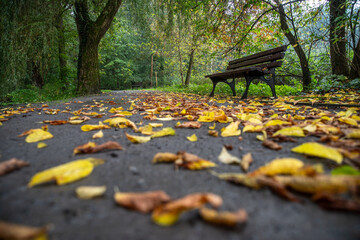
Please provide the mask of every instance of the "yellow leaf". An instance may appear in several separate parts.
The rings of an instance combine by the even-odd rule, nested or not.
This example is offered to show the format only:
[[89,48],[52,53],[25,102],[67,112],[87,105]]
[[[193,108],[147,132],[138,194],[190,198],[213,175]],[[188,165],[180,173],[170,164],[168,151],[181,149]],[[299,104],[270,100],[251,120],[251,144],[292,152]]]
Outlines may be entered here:
[[91,173],[95,165],[103,163],[102,159],[87,158],[89,159],[85,159],[77,160],[48,169],[38,173],[33,176],[28,185],[28,187],[32,187],[36,185],[55,180],[58,185],[62,185],[78,180],[87,176]]
[[338,163],[338,164],[342,163],[343,158],[340,152],[337,150],[333,148],[314,142],[308,142],[291,149],[294,152],[299,153],[303,153],[303,154],[317,157],[330,159]]
[[4,123],[0,122],[0,126],[4,125],[2,124]]
[[346,117],[343,117],[339,118],[339,121],[343,122],[349,125],[356,126],[358,125],[356,120],[351,118]]
[[186,113],[186,109],[183,109],[180,113],[180,114],[185,115]]
[[123,110],[123,107],[118,107],[120,108],[112,108],[108,111],[111,113],[117,113]]
[[159,117],[155,120],[164,121],[172,121],[174,118],[170,116],[168,117],[163,117],[161,118]]
[[103,122],[105,123],[109,123],[110,126],[118,128],[122,128],[131,127],[132,129],[137,130],[136,124],[131,121],[125,118],[119,117],[115,117],[117,118],[113,118],[107,119]]
[[198,140],[196,135],[194,134],[192,135],[187,137],[188,140],[192,142],[196,142]]
[[234,227],[239,223],[243,223],[247,221],[247,212],[243,209],[241,209],[235,212],[219,212],[213,209],[203,207],[203,208],[200,209],[200,215],[204,220],[213,224],[228,227]]
[[139,128],[139,130],[142,134],[147,135],[152,135],[153,133],[152,128],[153,128],[150,124]]
[[290,125],[291,123],[286,121],[278,120],[272,120],[268,121],[265,125],[265,127],[280,125]]
[[151,138],[161,137],[171,135],[175,135],[175,130],[173,128],[169,127],[165,128],[162,129],[162,130],[154,132],[153,133],[151,136]]
[[349,138],[360,139],[360,129],[353,129],[349,130],[346,134],[346,137]]
[[163,127],[163,123],[150,123],[148,124],[154,128],[159,127]]
[[96,133],[91,137],[94,139],[102,138],[104,135],[101,129],[100,131]]
[[128,139],[129,140],[134,143],[145,143],[151,140],[151,136],[143,137],[145,136],[136,136],[125,133],[125,134]]
[[289,136],[304,137],[305,135],[302,128],[295,126],[291,126],[293,127],[284,128],[279,130],[272,135],[274,136],[281,135],[285,136]]
[[261,132],[263,130],[263,126],[261,125],[247,125],[243,128],[243,132]]
[[155,155],[152,161],[152,163],[164,163],[174,162],[178,159],[181,158],[177,155],[169,152],[160,152]]
[[259,168],[250,174],[252,176],[261,175],[265,175],[272,176],[280,174],[286,174],[295,175],[298,171],[300,169],[304,166],[303,162],[297,159],[293,158],[281,158],[279,159],[275,159],[273,160],[269,163]]
[[214,123],[213,126],[209,126],[209,129],[214,130],[216,127],[216,123]]
[[91,131],[95,130],[108,129],[111,127],[106,125],[100,124],[98,125],[83,125],[81,128],[82,131]]
[[265,130],[262,131],[263,135],[257,135],[256,138],[260,141],[265,141],[267,138],[267,134]]
[[311,133],[316,131],[317,128],[316,125],[309,124],[311,125],[308,125],[304,127],[303,126],[303,130],[308,131],[306,132],[311,132]]
[[40,142],[37,144],[37,148],[40,148],[38,149],[43,148],[47,147],[47,144],[43,142]]
[[77,197],[81,199],[91,199],[97,197],[103,196],[106,190],[106,186],[79,186],[81,187],[77,187],[75,191],[76,191]]
[[297,115],[296,114],[293,118],[293,119],[298,120],[305,120],[305,116]]
[[241,130],[239,129],[238,129],[240,122],[241,121],[235,121],[237,122],[233,122],[228,125],[221,134],[222,137],[237,136],[239,136],[241,134]]
[[223,163],[228,164],[240,164],[241,162],[241,160],[237,157],[230,154],[228,152],[225,147],[223,147],[221,152],[219,156],[218,155],[218,160]]
[[33,131],[27,136],[25,140],[27,143],[31,143],[53,138],[53,136],[50,132],[42,130],[43,129],[32,129]]

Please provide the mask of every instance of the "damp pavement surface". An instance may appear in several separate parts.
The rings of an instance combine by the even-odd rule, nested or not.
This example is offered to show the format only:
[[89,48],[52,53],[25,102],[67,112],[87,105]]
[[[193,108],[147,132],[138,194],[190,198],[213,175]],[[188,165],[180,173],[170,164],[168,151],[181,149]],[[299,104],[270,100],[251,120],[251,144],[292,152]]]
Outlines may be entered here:
[[[217,159],[224,144],[233,146],[231,154],[240,157],[251,151],[254,161],[249,170],[251,171],[278,157],[296,157],[308,163],[315,163],[312,160],[290,151],[291,148],[310,139],[300,139],[295,143],[282,143],[283,149],[276,151],[264,148],[256,138],[256,133],[242,134],[243,140],[239,141],[238,137],[212,137],[207,134],[208,127],[214,123],[206,123],[199,129],[176,129],[176,135],[152,139],[149,143],[133,144],[125,137],[125,132],[133,134],[132,129],[104,129],[104,138],[93,140],[99,144],[110,140],[119,142],[125,149],[121,151],[115,150],[73,156],[73,149],[92,140],[93,131],[82,132],[79,125],[68,124],[48,127],[54,138],[44,141],[49,146],[41,149],[37,149],[37,143],[25,143],[25,137],[17,136],[30,129],[42,127],[42,120],[65,120],[74,115],[60,112],[67,109],[77,110],[87,105],[94,105],[96,101],[108,108],[103,118],[94,118],[82,124],[95,124],[106,119],[112,114],[107,111],[114,107],[124,107],[125,111],[130,107],[131,101],[146,94],[158,94],[154,92],[130,91],[119,91],[104,94],[67,100],[72,104],[64,105],[65,101],[48,103],[50,109],[61,109],[57,115],[47,115],[41,110],[14,115],[0,127],[0,162],[14,157],[29,162],[29,166],[0,177],[0,220],[32,226],[50,225],[49,239],[55,240],[78,239],[82,240],[123,239],[149,240],[174,239],[182,240],[187,239],[248,239],[275,239],[279,240],[314,239],[320,240],[351,239],[360,239],[360,214],[345,212],[324,210],[312,202],[307,195],[296,194],[304,203],[296,203],[285,200],[268,189],[255,190],[220,180],[206,171],[192,171],[174,168],[173,164],[152,164],[151,160],[156,153],[186,151],[217,163],[216,172],[242,172],[239,166],[221,164]],[[149,214],[143,214],[123,208],[115,204],[113,197],[116,188],[123,192],[140,192],[156,190],[163,190],[174,199],[196,192],[209,192],[220,195],[224,202],[220,209],[226,211],[235,211],[242,207],[248,214],[248,222],[231,229],[215,226],[204,222],[195,210],[184,213],[176,224],[170,227],[162,227],[155,224]],[[34,173],[71,161],[89,157],[104,158],[105,163],[96,167],[90,176],[70,184],[59,186],[53,183],[44,184],[31,188],[26,187]],[[107,185],[107,190],[103,197],[90,200],[81,200],[76,197],[75,188],[85,185]],[[142,121],[144,125],[150,122],[139,113],[126,117],[138,125]],[[191,142],[185,139],[194,133],[198,136],[198,142]],[[174,127],[177,121],[164,121],[164,127]],[[217,123],[215,128],[219,130],[228,124]],[[44,104],[33,104],[30,106],[40,108]],[[102,102],[114,101],[115,105]],[[99,112],[98,107],[89,111]],[[167,93],[161,93],[166,97]]]

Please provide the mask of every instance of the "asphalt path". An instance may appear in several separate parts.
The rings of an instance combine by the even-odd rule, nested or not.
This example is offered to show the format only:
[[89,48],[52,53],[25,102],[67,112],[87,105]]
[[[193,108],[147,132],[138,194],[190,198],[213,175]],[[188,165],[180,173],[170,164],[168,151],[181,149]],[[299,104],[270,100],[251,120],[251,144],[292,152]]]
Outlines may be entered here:
[[[80,126],[68,124],[48,127],[54,138],[44,141],[48,146],[39,150],[36,143],[26,143],[23,137],[18,137],[22,132],[43,126],[42,120],[64,120],[74,115],[59,112],[55,115],[46,115],[40,110],[14,115],[0,127],[0,162],[14,157],[27,161],[30,165],[0,178],[0,220],[32,226],[50,225],[49,238],[54,240],[77,239],[93,240],[98,239],[146,239],[150,240],[173,239],[248,239],[315,239],[319,240],[352,239],[360,239],[360,214],[323,210],[304,195],[298,194],[303,203],[296,203],[285,200],[268,189],[256,190],[222,181],[213,176],[207,171],[192,171],[174,168],[172,164],[152,164],[151,160],[156,153],[186,151],[217,163],[216,172],[242,172],[239,166],[220,164],[217,158],[224,144],[233,146],[232,154],[239,157],[251,151],[255,160],[249,170],[253,170],[277,157],[295,157],[314,164],[312,160],[291,152],[290,148],[310,139],[299,139],[297,143],[282,143],[283,149],[276,151],[264,148],[253,133],[242,134],[243,140],[239,141],[238,137],[211,137],[207,134],[208,128],[213,123],[206,123],[199,129],[176,129],[176,135],[152,139],[149,143],[137,144],[131,143],[125,136],[125,132],[132,133],[131,129],[105,129],[103,138],[94,140],[99,144],[110,140],[119,142],[125,149],[121,151],[107,151],[93,154],[73,155],[73,148],[92,140],[93,131],[87,132],[81,131]],[[220,195],[224,202],[220,210],[234,211],[243,207],[248,213],[248,222],[233,229],[229,229],[208,224],[201,220],[196,210],[184,213],[176,224],[170,227],[161,227],[152,222],[150,215],[128,210],[115,204],[113,198],[115,187],[124,192],[140,192],[156,190],[163,190],[174,199],[196,192],[209,192]],[[50,183],[30,188],[26,186],[35,173],[70,161],[88,157],[102,158],[106,161],[103,165],[97,166],[91,175],[79,181],[61,186]],[[50,102],[48,108],[63,110],[67,109],[76,110],[100,101],[114,101],[115,105],[105,104],[108,108],[103,119],[93,118],[85,124],[95,124],[111,115],[108,111],[111,107],[120,107],[129,108],[132,101],[145,93],[138,91],[122,91],[93,96],[71,99],[71,105],[66,105],[62,102]],[[84,185],[107,185],[107,190],[104,197],[88,200],[77,199],[75,192],[76,187]],[[144,120],[142,115],[136,114],[127,118],[139,125],[142,120],[144,125],[150,121]],[[198,142],[191,142],[185,139],[194,133],[198,136]],[[177,121],[165,121],[163,127],[174,127]],[[218,123],[215,128],[218,130],[227,125]],[[41,108],[42,104],[31,104],[32,107]]]

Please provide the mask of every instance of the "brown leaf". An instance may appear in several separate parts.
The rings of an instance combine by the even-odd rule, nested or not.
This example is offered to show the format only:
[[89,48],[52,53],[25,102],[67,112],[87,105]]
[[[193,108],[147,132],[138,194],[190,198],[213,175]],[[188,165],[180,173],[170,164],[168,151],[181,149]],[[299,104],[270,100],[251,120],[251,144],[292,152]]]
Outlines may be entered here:
[[239,223],[245,223],[247,220],[248,216],[246,210],[242,209],[237,210],[239,211],[233,212],[219,212],[213,209],[203,207],[203,208],[200,209],[200,215],[204,220],[213,224],[228,227],[234,227]]
[[217,166],[216,165],[216,164],[208,160],[204,159],[201,158],[193,154],[192,154],[185,152],[180,152],[177,154],[179,157],[180,158],[176,160],[175,163],[178,166],[191,170],[200,170],[209,168]]
[[248,153],[243,156],[240,164],[242,168],[245,172],[247,172],[250,165],[253,161],[253,159],[251,153]]
[[29,166],[30,164],[27,162],[21,160],[15,159],[17,158],[13,158],[11,159],[0,163],[0,176],[1,176],[16,170],[25,166]]
[[265,139],[262,144],[264,146],[273,150],[281,150],[282,148],[283,147],[278,144],[270,140]]
[[158,207],[153,211],[152,218],[157,224],[165,226],[169,226],[175,223],[183,212],[202,207],[204,205],[208,203],[214,207],[219,207],[222,203],[222,199],[220,196],[210,193],[195,193],[186,196],[177,200],[172,201]]
[[360,201],[358,200],[347,199],[343,199],[327,193],[318,193],[320,194],[315,194],[312,199],[321,207],[325,209],[336,210],[340,210],[351,211],[360,213]]
[[23,225],[16,224],[0,221],[0,239],[15,239],[20,240],[35,239],[39,238],[39,240],[42,235],[44,237],[41,239],[46,239],[46,235],[47,229],[46,227],[39,227],[41,228],[35,227],[31,227]]
[[180,124],[176,124],[176,126],[174,127],[179,128],[186,128],[199,129],[202,125],[202,123],[195,121],[191,121],[187,122],[184,122]]
[[179,156],[175,154],[168,152],[159,152],[161,153],[157,153],[154,157],[152,161],[154,163],[160,163],[164,162],[168,163],[171,162],[175,162],[178,158],[179,160]]
[[52,125],[61,125],[66,124],[69,122],[66,120],[43,120],[43,124],[44,123]]
[[282,197],[290,201],[295,202],[300,202],[302,201],[297,198],[291,193],[286,189],[285,185],[282,184],[276,181],[271,178],[267,177],[258,177],[257,182],[263,186],[265,186],[269,187],[276,193]]
[[156,208],[157,207],[165,203],[170,201],[172,199],[163,191],[158,190],[160,191],[154,191],[141,193],[127,192],[128,193],[120,192],[116,192],[114,196],[115,202],[120,205],[124,207],[144,213],[146,213],[150,212]]
[[209,135],[214,137],[218,137],[218,131],[214,130],[209,130],[208,133]]
[[79,146],[74,149],[73,152],[74,154],[78,154],[95,153],[104,150],[123,150],[123,147],[118,143],[113,141],[109,141],[100,145],[95,145],[97,144],[93,142],[89,142],[85,144]]

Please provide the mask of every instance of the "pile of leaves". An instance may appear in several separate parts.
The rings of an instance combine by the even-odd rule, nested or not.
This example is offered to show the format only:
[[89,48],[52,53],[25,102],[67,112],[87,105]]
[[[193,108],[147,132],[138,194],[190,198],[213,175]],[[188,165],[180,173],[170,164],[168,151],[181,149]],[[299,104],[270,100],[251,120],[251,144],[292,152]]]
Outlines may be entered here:
[[[184,151],[180,151],[176,153],[164,152],[157,153],[150,161],[154,163],[173,163],[176,169],[197,170],[206,170],[217,178],[255,189],[269,188],[284,198],[296,202],[302,201],[295,192],[300,192],[310,196],[312,200],[324,208],[360,212],[360,204],[358,193],[360,182],[360,118],[359,95],[354,92],[341,92],[321,96],[309,95],[299,99],[289,97],[263,101],[259,99],[243,101],[236,98],[222,99],[203,97],[197,95],[150,93],[143,92],[129,98],[127,110],[123,103],[117,103],[113,100],[95,101],[91,104],[75,103],[84,105],[78,109],[70,109],[70,102],[64,104],[64,109],[51,109],[46,103],[40,107],[26,106],[0,109],[0,125],[6,128],[6,123],[15,115],[36,112],[44,115],[43,126],[39,128],[28,129],[18,135],[28,143],[37,143],[38,149],[48,146],[44,141],[57,137],[50,133],[49,126],[53,127],[66,124],[78,125],[83,132],[95,131],[88,143],[82,143],[70,150],[74,154],[91,154],[103,151],[125,150],[118,142],[108,141],[99,145],[93,140],[106,136],[106,132],[113,128],[124,129],[125,137],[134,144],[145,144],[160,137],[176,137],[176,132],[185,128],[192,129],[207,128],[208,138],[219,137],[237,138],[239,143],[249,136],[256,135],[258,145],[275,151],[282,150],[284,142],[297,142],[299,138],[310,139],[292,148],[291,151],[297,153],[300,158],[304,155],[308,156],[315,164],[305,163],[299,159],[291,157],[277,158],[248,173],[250,165],[255,161],[250,151],[240,158],[230,153],[234,146],[219,146],[220,155],[216,157],[220,164],[238,164],[243,171],[232,173],[220,173],[216,171],[218,165],[214,162]],[[232,227],[239,223],[244,223],[248,217],[244,208],[236,212],[223,212],[214,210],[222,204],[221,197],[211,193],[194,193],[174,201],[164,192],[160,190],[155,192],[135,193],[123,193],[118,191],[114,193],[115,202],[124,207],[144,213],[152,212],[152,218],[158,225],[167,226],[174,224],[183,212],[198,209],[201,217],[208,222]],[[37,173],[29,180],[28,187],[32,188],[42,183],[55,181],[58,185],[67,184],[89,176],[97,165],[106,164],[105,160],[91,157],[70,162]],[[87,199],[103,196],[107,186],[81,186],[76,191],[78,198]],[[27,162],[16,159],[0,162],[0,177],[24,166],[30,166]],[[199,138],[195,133],[187,137],[184,141],[196,142]],[[59,115],[62,119],[52,120],[46,119],[46,115]],[[131,120],[133,115],[142,116],[141,122],[136,123]],[[98,124],[89,124],[85,122],[99,118]],[[38,235],[43,235],[46,228],[39,228]],[[171,123],[174,127],[164,127],[164,122]],[[209,203],[213,208],[204,207]],[[334,162],[329,169],[329,161]],[[323,164],[327,164],[328,169],[324,169]]]

